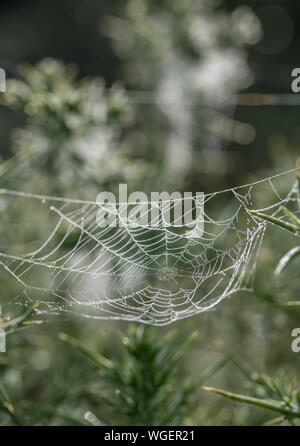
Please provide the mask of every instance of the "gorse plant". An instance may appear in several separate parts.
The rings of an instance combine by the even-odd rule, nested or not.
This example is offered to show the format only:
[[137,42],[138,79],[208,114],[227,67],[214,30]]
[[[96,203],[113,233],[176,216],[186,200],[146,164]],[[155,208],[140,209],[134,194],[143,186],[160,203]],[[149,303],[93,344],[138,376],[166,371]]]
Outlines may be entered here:
[[15,154],[15,159],[11,159],[8,165],[2,165],[1,179],[7,181],[6,173],[12,175],[15,167],[23,182],[31,180],[30,167],[38,167],[38,180],[46,183],[47,190],[52,192],[61,193],[79,184],[87,177],[90,183],[100,184],[100,168],[107,156],[107,150],[113,156],[112,150],[120,140],[120,135],[132,118],[132,109],[129,104],[124,91],[120,86],[114,86],[110,89],[105,89],[104,81],[100,78],[77,80],[77,68],[72,65],[66,65],[59,61],[52,59],[44,59],[34,66],[24,65],[20,67],[21,80],[8,80],[7,85],[7,92],[3,98],[4,104],[26,115],[26,126],[14,132],[12,149]]
[[[67,354],[71,353],[69,347],[74,348],[79,354],[83,354],[95,369],[89,367],[88,362],[83,365],[84,375],[71,372],[69,384],[60,381],[52,388],[49,400],[31,401],[25,391],[21,401],[13,401],[4,382],[0,378],[0,420],[2,411],[6,424],[23,425],[44,425],[55,422],[65,425],[165,425],[184,424],[186,418],[192,415],[197,406],[196,401],[192,399],[193,394],[207,380],[223,368],[233,356],[229,354],[195,378],[182,378],[181,363],[196,338],[197,332],[193,333],[182,343],[182,335],[174,329],[162,337],[157,333],[155,328],[142,325],[131,325],[125,333],[117,331],[117,337],[121,342],[120,349],[112,356],[106,356],[90,349],[73,337],[61,332],[59,337],[67,347]],[[5,318],[2,325],[8,334],[16,332],[43,322],[32,318],[33,313],[37,308],[37,304],[22,316],[9,320]],[[66,398],[66,386],[70,388]],[[77,407],[79,401],[83,407]],[[75,369],[79,370],[79,363]]]
[[[35,303],[35,304],[22,314],[18,316],[12,318],[8,315],[4,315],[0,320],[0,328],[3,333],[7,336],[13,333],[19,332],[38,325],[42,324],[44,320],[39,320],[31,317],[35,316],[39,303]],[[13,403],[0,378],[0,411],[4,412],[10,418],[13,423],[18,425],[22,424],[22,418],[17,414]]]
[[[284,229],[292,233],[299,238],[300,234],[300,220],[296,214],[296,213],[292,212],[284,206],[280,207],[287,220],[287,221],[252,210],[246,209],[249,213],[261,219],[273,224],[279,228]],[[280,260],[274,272],[277,276],[284,271],[293,259],[300,255],[300,246],[296,246],[286,253]],[[300,205],[300,159],[298,159],[296,165],[296,186],[298,190],[298,211],[299,213]]]
[[[285,424],[300,424],[300,387],[292,380],[288,380],[283,373],[279,374],[275,379],[263,374],[254,373],[245,362],[236,357],[232,360],[246,376],[249,383],[251,383],[254,396],[250,396],[231,392],[207,386],[202,387],[207,391],[212,392],[231,400],[260,408],[266,409],[278,414],[278,416],[265,423],[266,425]],[[297,237],[300,237],[300,219],[298,218],[300,199],[300,175],[299,170],[300,164],[298,159],[296,166],[296,177],[297,181],[295,186],[298,190],[298,199],[297,201],[298,209],[293,212],[283,206],[280,208],[286,220],[251,210],[246,209],[246,211],[266,222],[271,223],[281,229],[288,231]],[[300,246],[296,246],[287,252],[280,260],[274,271],[275,276],[280,275],[300,253]],[[272,294],[272,286],[270,292],[260,292],[259,294],[277,307],[284,310],[293,317],[299,320],[299,315],[278,301]],[[262,390],[265,395],[264,399],[261,396]]]
[[39,302],[34,303],[29,309],[22,314],[18,316],[11,318],[7,315],[4,315],[0,321],[0,328],[5,331],[6,335],[7,335],[29,328],[33,326],[42,324],[43,320],[32,319],[31,317],[36,315],[36,311],[39,306]]
[[[284,374],[280,374],[276,378],[272,378],[264,374],[260,374],[252,371],[248,365],[244,361],[237,357],[232,360],[246,376],[251,386],[255,396],[249,396],[230,392],[212,387],[204,386],[204,390],[211,392],[237,402],[272,411],[278,416],[266,422],[265,425],[288,424],[300,423],[300,389],[294,381],[288,381]],[[266,397],[257,397],[263,393]]]
[[[180,363],[196,336],[195,332],[182,343],[182,335],[173,330],[163,337],[156,334],[154,328],[140,325],[132,325],[126,334],[117,333],[122,344],[121,357],[109,358],[90,350],[77,340],[65,334],[60,334],[60,339],[75,347],[95,364],[102,378],[108,385],[108,393],[99,395],[99,403],[106,405],[111,411],[111,419],[104,422],[110,424],[113,419],[113,424],[140,425],[163,425],[182,424],[185,416],[192,408],[190,399],[195,390],[206,380],[212,376],[228,362],[229,356],[225,358],[196,378],[179,380],[178,374]],[[103,420],[100,408],[98,413],[93,418]]]

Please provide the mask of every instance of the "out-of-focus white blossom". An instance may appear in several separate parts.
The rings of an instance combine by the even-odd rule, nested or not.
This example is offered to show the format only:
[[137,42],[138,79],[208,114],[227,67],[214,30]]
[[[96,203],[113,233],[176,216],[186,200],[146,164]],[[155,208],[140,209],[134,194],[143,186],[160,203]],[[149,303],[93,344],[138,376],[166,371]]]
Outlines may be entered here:
[[[214,110],[229,117],[233,115],[236,93],[251,84],[253,77],[247,63],[247,54],[244,47],[256,43],[261,37],[260,22],[250,8],[243,5],[228,13],[222,6],[222,0],[203,0],[196,2],[177,0],[131,0],[125,3],[122,13],[117,17],[112,17],[105,26],[105,31],[113,40],[114,45],[125,66],[125,75],[129,85],[135,89],[152,91],[168,123],[168,131],[164,131],[165,139],[164,143],[165,151],[166,173],[184,175],[190,168],[195,150],[203,152],[203,159],[220,158],[218,164],[224,164],[220,134],[214,134],[214,127],[210,126],[212,115],[210,111]],[[220,133],[231,139],[233,136],[231,120],[224,120],[223,125],[229,126]],[[161,133],[159,133],[158,147],[162,145]]]

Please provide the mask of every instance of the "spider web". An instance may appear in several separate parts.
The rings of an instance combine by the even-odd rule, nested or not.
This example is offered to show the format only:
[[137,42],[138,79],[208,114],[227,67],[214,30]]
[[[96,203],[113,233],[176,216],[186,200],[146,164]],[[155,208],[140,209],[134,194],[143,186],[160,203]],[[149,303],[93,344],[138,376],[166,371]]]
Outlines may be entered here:
[[[151,202],[145,213],[151,212],[151,206],[159,210],[155,224],[144,224],[122,219],[123,203],[110,212],[122,220],[123,227],[100,227],[97,221],[97,214],[102,205],[97,202],[38,195],[12,190],[2,190],[3,199],[7,201],[7,214],[16,200],[25,209],[32,202],[45,213],[45,224],[50,227],[47,236],[37,249],[25,254],[16,253],[16,247],[10,245],[4,252],[0,252],[0,263],[5,271],[20,289],[17,301],[28,305],[37,300],[43,303],[39,311],[52,314],[73,313],[92,318],[137,321],[154,325],[164,325],[211,309],[227,297],[240,290],[251,290],[256,263],[266,226],[265,221],[246,212],[245,208],[253,208],[254,204],[264,202],[258,210],[283,219],[287,217],[281,211],[281,205],[294,206],[298,200],[294,178],[295,169],[248,185],[204,195],[203,210],[197,217],[194,230],[189,230],[181,225],[166,225],[162,218],[167,202]],[[200,225],[203,229],[200,238],[195,229]],[[183,205],[184,197],[172,203]],[[194,196],[192,210],[198,207]],[[289,180],[292,188],[286,192]]]

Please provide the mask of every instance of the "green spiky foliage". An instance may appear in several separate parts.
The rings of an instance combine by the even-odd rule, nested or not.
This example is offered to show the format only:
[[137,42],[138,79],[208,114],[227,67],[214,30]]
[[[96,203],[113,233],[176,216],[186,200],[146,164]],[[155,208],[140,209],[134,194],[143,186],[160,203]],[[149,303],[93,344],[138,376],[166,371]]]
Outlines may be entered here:
[[[296,213],[291,211],[287,207],[281,206],[282,213],[286,218],[286,220],[272,216],[268,215],[252,210],[246,209],[246,211],[255,216],[263,220],[276,226],[281,229],[288,231],[295,235],[296,237],[300,237],[300,220]],[[287,252],[280,260],[274,272],[277,276],[283,272],[289,265],[291,261],[300,255],[300,246],[296,246]],[[295,188],[297,188],[298,194],[298,211],[300,208],[300,182],[299,163],[299,159],[296,164],[296,183]]]
[[269,377],[268,375],[255,372],[240,358],[236,357],[233,361],[247,378],[249,386],[252,391],[252,395],[239,394],[211,387],[204,386],[203,389],[239,403],[254,406],[254,408],[261,408],[266,410],[266,415],[273,412],[275,418],[268,419],[264,424],[269,426],[283,424],[287,425],[292,424],[300,425],[300,392],[299,383],[292,379],[288,380],[285,374],[280,373],[274,378]]
[[95,420],[103,420],[100,407],[100,403],[110,408],[112,417],[104,422],[108,423],[132,425],[163,425],[182,424],[187,413],[192,410],[191,397],[197,388],[207,379],[212,376],[227,363],[229,356],[220,361],[197,378],[186,378],[179,380],[178,374],[181,362],[196,336],[196,331],[183,342],[181,334],[173,330],[163,337],[157,335],[154,328],[143,326],[132,325],[126,334],[119,332],[118,336],[122,344],[122,351],[120,357],[107,357],[99,353],[90,350],[77,340],[65,334],[60,334],[60,339],[72,346],[92,362],[107,385],[108,391],[99,396],[98,412],[94,416]]
[[[49,192],[63,194],[71,188],[79,189],[83,182],[88,188],[87,177],[90,184],[100,184],[104,180],[101,170],[109,155],[113,159],[115,146],[120,144],[120,138],[124,129],[132,119],[132,109],[129,105],[124,90],[119,86],[114,86],[110,89],[106,89],[103,80],[99,78],[77,80],[77,67],[49,58],[41,61],[34,66],[27,64],[20,67],[21,79],[12,79],[7,82],[7,92],[3,97],[4,104],[21,113],[27,119],[24,127],[15,131],[13,135],[13,151],[16,156],[1,166],[1,182],[5,187],[10,178],[16,187],[16,182],[31,188],[38,184],[40,191],[43,186]],[[32,178],[32,169],[36,169],[35,183]]]

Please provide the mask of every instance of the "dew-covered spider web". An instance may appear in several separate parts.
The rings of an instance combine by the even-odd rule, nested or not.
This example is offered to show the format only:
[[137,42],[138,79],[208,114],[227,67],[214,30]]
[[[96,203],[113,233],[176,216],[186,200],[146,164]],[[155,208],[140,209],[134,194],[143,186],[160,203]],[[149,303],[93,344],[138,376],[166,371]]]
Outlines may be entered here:
[[[130,216],[124,219],[124,203],[118,203],[114,208],[105,207],[106,217],[111,213],[122,225],[99,226],[99,210],[103,207],[96,199],[89,201],[39,195],[11,190],[1,190],[1,218],[5,232],[1,231],[0,273],[17,289],[16,302],[30,305],[35,301],[42,302],[39,311],[56,315],[71,313],[93,318],[137,321],[155,325],[164,325],[211,309],[227,297],[240,290],[251,290],[255,267],[267,222],[247,212],[246,208],[255,209],[285,219],[281,205],[293,207],[299,204],[295,182],[295,169],[251,184],[204,195],[200,213],[196,195],[191,200],[192,205],[187,211],[184,205],[185,197],[167,201],[145,202],[140,209],[139,221]],[[166,224],[164,217],[166,209],[173,212],[176,206],[181,206],[183,214],[194,213],[194,226],[186,227],[182,224]],[[39,215],[39,228],[33,239],[31,222],[35,215]],[[21,215],[22,221],[14,220]]]

